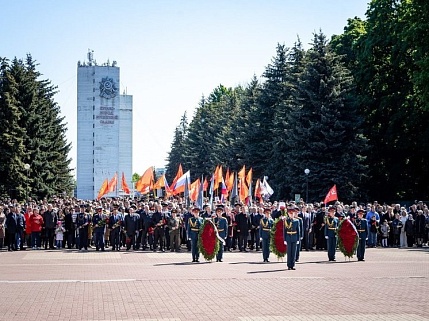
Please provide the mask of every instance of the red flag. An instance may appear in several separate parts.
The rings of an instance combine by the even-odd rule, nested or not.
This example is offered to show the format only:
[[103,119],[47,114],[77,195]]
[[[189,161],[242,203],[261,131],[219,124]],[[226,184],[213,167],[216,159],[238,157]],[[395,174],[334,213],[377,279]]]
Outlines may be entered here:
[[200,180],[199,178],[192,183],[191,184],[189,191],[190,199],[195,202],[196,201],[198,197],[198,193],[200,188]]
[[233,189],[234,183],[234,173],[229,173],[229,169],[228,167],[227,172],[225,179],[225,183],[227,187],[228,192],[229,192]]
[[216,190],[221,182],[222,182],[223,178],[223,172],[222,167],[220,164],[217,168],[217,171],[215,171],[215,175],[214,188]]
[[324,203],[325,204],[326,204],[331,201],[338,200],[337,192],[336,187],[336,185],[334,185],[329,191],[325,198]]
[[153,171],[153,167],[149,167],[144,173],[141,177],[136,183],[136,190],[142,193],[147,193],[153,186],[154,182]]
[[204,178],[203,189],[203,191],[207,191],[208,185],[208,183],[207,178]]
[[178,179],[182,176],[183,176],[183,171],[182,166],[183,165],[179,164],[178,170],[175,177],[172,182],[171,185],[171,186],[173,189]]
[[249,190],[245,182],[244,183],[244,179],[240,179],[239,186],[239,197],[242,203],[245,204],[246,199],[249,195]]
[[245,177],[245,166],[244,164],[242,168],[238,173],[238,179],[244,179]]
[[122,172],[121,189],[125,192],[123,193],[130,194],[130,190],[125,178],[124,172]]
[[252,180],[252,174],[253,172],[251,167],[250,170],[249,170],[247,175],[246,178],[247,185],[250,187]]
[[107,193],[109,189],[109,183],[107,178],[102,184],[99,191],[97,198],[97,200],[98,200],[106,194],[107,194]]
[[108,189],[107,193],[110,193],[115,191],[117,184],[117,174],[116,172],[113,178],[112,178],[108,184]]
[[255,190],[254,195],[256,199],[257,197],[260,201],[262,200],[261,189],[260,183],[260,179],[258,179],[255,186]]

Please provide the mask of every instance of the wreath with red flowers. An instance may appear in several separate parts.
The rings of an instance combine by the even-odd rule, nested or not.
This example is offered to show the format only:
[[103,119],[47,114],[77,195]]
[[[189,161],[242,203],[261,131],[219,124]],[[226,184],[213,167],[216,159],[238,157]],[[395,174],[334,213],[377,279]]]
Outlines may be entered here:
[[271,252],[275,254],[278,258],[283,258],[286,254],[287,250],[287,246],[284,243],[284,222],[281,218],[277,218],[274,222],[273,226],[270,232],[270,248]]
[[215,257],[219,250],[219,241],[216,234],[216,229],[214,223],[209,219],[205,219],[200,227],[198,241],[198,247],[200,252],[203,256],[205,260],[210,261]]
[[352,222],[348,219],[342,219],[339,224],[337,231],[338,239],[338,246],[340,251],[347,257],[351,258],[356,251],[358,244],[359,237],[356,228]]

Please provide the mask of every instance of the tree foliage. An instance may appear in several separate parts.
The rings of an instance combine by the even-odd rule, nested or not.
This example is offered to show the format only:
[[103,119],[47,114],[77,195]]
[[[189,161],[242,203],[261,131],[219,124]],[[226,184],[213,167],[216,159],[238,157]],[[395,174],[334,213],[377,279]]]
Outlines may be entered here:
[[[60,108],[54,100],[56,89],[49,80],[39,80],[41,75],[36,69],[36,62],[32,59],[31,55],[27,55],[26,60],[14,59],[10,62],[3,58],[0,79],[0,116],[1,120],[0,133],[1,140],[0,153],[1,157],[0,172],[0,190],[2,194],[22,199],[28,196],[39,198],[66,193],[70,194],[73,188],[73,182],[69,167],[70,163],[68,156],[70,145],[65,139],[66,127],[64,118],[60,116]],[[29,164],[29,169],[24,168],[25,164]]]

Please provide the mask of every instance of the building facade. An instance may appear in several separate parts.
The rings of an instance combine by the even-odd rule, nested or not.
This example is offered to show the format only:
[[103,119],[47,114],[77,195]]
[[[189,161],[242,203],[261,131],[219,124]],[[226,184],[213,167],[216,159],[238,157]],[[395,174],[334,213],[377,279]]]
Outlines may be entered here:
[[116,66],[116,62],[99,65],[93,58],[93,52],[89,51],[87,62],[78,62],[77,77],[77,199],[96,199],[101,186],[106,179],[110,180],[117,174],[117,187],[106,196],[122,195],[121,186],[121,178],[123,172],[127,182],[131,189],[132,167],[132,111],[133,107],[132,96],[128,95],[120,95],[120,68]]

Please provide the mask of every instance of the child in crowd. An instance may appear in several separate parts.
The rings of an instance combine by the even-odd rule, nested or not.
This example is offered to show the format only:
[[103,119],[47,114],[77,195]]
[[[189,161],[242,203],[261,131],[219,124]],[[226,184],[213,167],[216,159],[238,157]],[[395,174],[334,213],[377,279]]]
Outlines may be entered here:
[[65,229],[64,228],[62,225],[62,221],[58,221],[57,224],[57,226],[55,230],[56,240],[56,245],[57,249],[61,249],[62,248],[62,244],[64,236]]
[[388,235],[389,237],[390,228],[386,219],[381,226],[380,229],[380,230],[382,241],[382,247],[388,247]]

